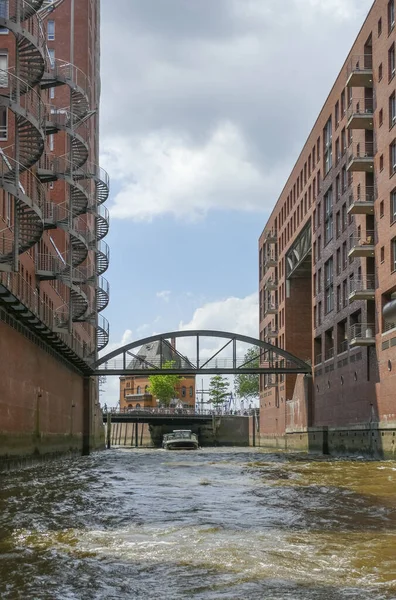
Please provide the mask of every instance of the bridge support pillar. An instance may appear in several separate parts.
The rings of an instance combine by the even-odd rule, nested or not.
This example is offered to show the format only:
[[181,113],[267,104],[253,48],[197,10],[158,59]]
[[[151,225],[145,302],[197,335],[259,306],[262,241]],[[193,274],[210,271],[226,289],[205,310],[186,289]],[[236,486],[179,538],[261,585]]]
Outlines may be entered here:
[[108,412],[107,415],[107,422],[106,441],[106,445],[107,449],[110,449],[111,447],[111,412]]
[[82,455],[89,455],[91,450],[92,436],[92,413],[93,407],[91,377],[84,377],[83,388],[83,420],[82,443]]

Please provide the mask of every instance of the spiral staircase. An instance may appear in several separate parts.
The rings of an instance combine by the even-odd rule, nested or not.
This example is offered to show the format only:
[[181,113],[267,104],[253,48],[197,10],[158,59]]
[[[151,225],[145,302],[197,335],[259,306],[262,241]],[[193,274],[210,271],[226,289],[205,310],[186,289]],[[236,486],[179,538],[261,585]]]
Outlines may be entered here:
[[[86,75],[73,64],[57,59],[50,63],[41,21],[37,13],[46,15],[63,0],[56,0],[52,4],[46,0],[9,0],[7,12],[0,5],[0,27],[6,28],[15,36],[18,68],[0,71],[0,105],[13,113],[15,120],[15,143],[12,156],[6,156],[0,148],[0,186],[14,199],[15,213],[15,232],[5,240],[0,237],[0,271],[15,271],[19,255],[33,248],[41,239],[44,231],[54,229],[65,230],[69,251],[63,256],[34,252],[36,275],[39,281],[59,280],[69,289],[69,300],[55,311],[53,332],[46,331],[47,338],[55,340],[70,338],[71,324],[86,322],[95,329],[96,349],[85,352],[84,361],[94,360],[97,353],[107,345],[109,338],[109,324],[100,313],[109,303],[109,284],[103,276],[109,265],[109,248],[103,240],[109,229],[109,214],[103,204],[109,196],[109,179],[107,173],[99,167],[88,162],[90,153],[88,121],[92,114],[89,95],[90,84]],[[70,94],[70,108],[61,109],[44,104],[36,86],[43,90],[63,85],[68,87]],[[52,157],[45,154],[46,136],[62,132],[67,136],[69,151],[66,157]],[[62,204],[50,203],[47,198],[47,185],[58,180],[66,182],[69,193]]]

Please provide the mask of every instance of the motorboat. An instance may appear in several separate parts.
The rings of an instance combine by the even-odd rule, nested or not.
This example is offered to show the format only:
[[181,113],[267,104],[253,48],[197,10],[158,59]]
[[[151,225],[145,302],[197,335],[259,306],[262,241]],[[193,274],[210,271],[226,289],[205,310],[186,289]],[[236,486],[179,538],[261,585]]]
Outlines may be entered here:
[[198,449],[198,439],[197,435],[190,430],[175,430],[171,433],[165,434],[163,437],[162,448],[169,450],[190,450]]

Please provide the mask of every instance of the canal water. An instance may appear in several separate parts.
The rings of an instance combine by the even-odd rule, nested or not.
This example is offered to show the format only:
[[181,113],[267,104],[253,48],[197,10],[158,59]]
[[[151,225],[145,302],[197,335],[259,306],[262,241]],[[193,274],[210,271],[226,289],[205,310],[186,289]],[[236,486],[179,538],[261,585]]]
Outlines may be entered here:
[[226,448],[173,453],[160,450],[115,449],[84,458],[65,459],[12,473],[0,473],[0,600],[80,600],[137,599],[262,600],[396,599],[396,462],[331,460],[266,453],[250,449]]

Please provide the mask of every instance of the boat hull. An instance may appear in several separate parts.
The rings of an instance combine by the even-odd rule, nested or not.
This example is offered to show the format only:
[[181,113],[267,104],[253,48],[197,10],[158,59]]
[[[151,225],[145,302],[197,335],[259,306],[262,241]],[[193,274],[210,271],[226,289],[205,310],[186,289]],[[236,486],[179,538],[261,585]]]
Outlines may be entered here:
[[198,445],[197,443],[193,441],[183,440],[178,441],[176,440],[171,440],[173,441],[164,442],[163,447],[167,450],[194,450],[198,449]]

